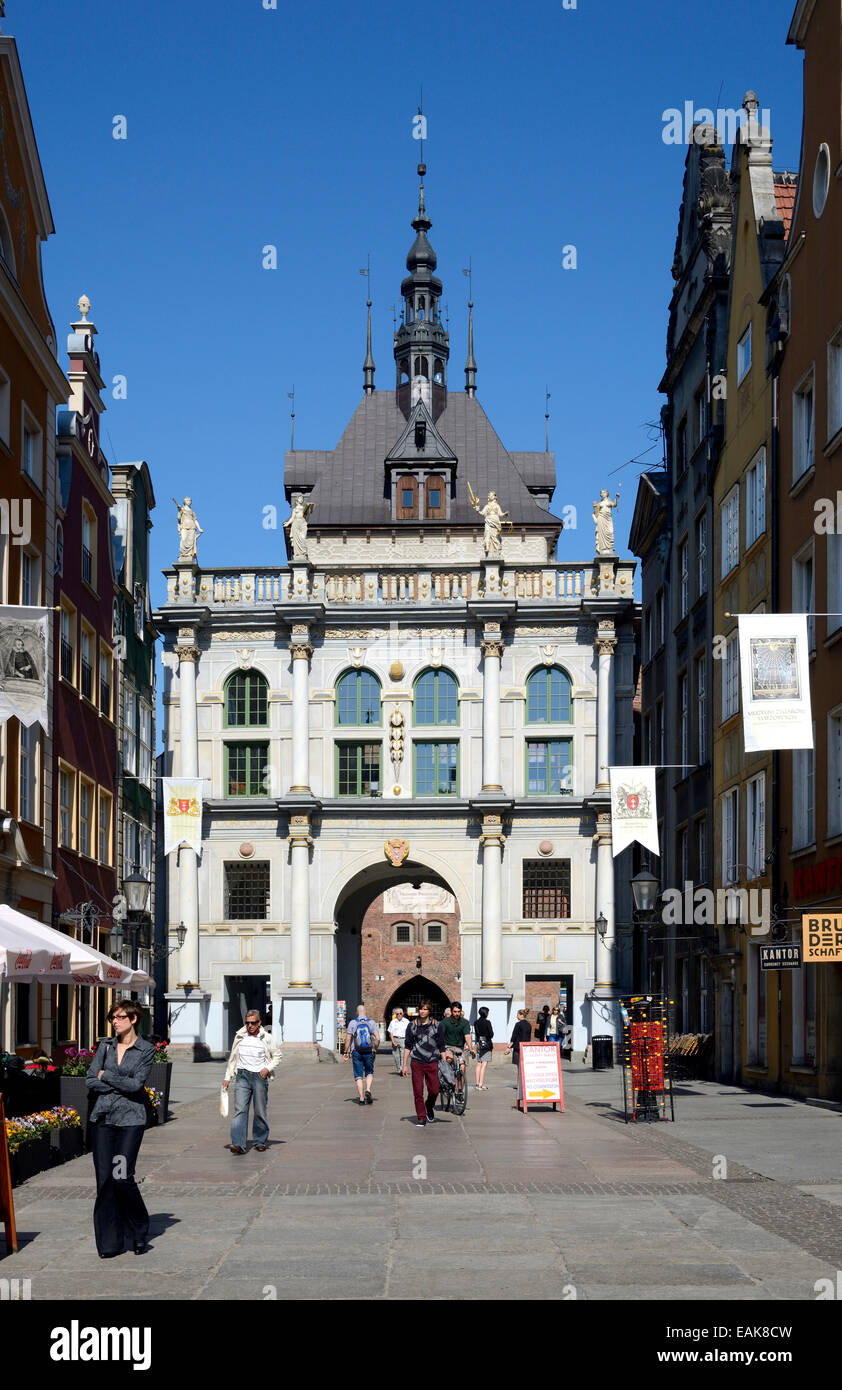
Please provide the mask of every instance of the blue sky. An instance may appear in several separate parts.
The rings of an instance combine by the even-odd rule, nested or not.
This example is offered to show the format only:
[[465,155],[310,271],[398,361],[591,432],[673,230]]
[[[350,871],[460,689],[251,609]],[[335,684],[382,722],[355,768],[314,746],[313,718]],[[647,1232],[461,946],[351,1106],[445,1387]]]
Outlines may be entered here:
[[[411,131],[421,88],[427,122],[427,207],[451,321],[450,389],[464,387],[467,283],[461,270],[472,259],[479,397],[507,448],[544,448],[544,390],[548,385],[558,484],[553,510],[577,506],[580,526],[561,537],[560,559],[590,559],[594,550],[589,506],[601,486],[623,485],[616,540],[624,551],[640,465],[621,467],[636,455],[655,465],[661,454],[645,425],[658,419],[671,275],[685,148],[662,142],[663,112],[685,104],[738,108],[750,86],[770,112],[776,168],[798,168],[802,58],[785,40],[795,0],[708,0],[704,7],[653,0],[578,0],[576,10],[539,0],[520,5],[463,0],[453,7],[279,3],[275,11],[248,0],[7,0],[4,32],[16,36],[56,227],[44,255],[47,292],[62,349],[81,292],[91,297],[104,377],[127,376],[127,399],[109,399],[102,441],[110,461],[147,459],[158,500],[151,556],[156,572],[177,555],[173,495],[191,494],[201,524],[200,561],[253,568],[283,562],[282,532],[263,528],[264,508],[275,504],[283,520],[282,466],[294,383],[298,447],[332,448],[362,394],[366,283],[357,273],[371,254],[376,385],[393,386],[392,314],[413,233],[419,147]],[[278,246],[278,270],[263,270],[260,253],[267,243]],[[565,245],[577,247],[577,269],[561,268]],[[116,115],[126,116],[127,140],[112,138]]]

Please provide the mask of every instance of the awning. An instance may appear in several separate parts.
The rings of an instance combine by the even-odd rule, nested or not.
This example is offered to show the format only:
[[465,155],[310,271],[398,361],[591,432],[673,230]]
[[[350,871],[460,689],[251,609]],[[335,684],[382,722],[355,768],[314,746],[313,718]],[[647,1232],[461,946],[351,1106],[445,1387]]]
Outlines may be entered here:
[[6,905],[0,905],[0,978],[23,983],[38,981],[42,983],[77,984],[131,990],[154,988],[154,982],[146,972],[125,966],[91,946],[81,943]]

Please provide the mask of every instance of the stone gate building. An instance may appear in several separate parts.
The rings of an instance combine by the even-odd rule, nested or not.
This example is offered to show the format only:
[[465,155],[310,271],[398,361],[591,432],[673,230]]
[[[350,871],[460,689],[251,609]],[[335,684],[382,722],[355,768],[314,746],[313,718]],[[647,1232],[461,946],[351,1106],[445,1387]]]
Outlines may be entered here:
[[580,1050],[594,1033],[612,1033],[616,992],[631,972],[629,853],[612,859],[607,767],[631,762],[635,655],[634,565],[604,552],[595,559],[555,559],[563,523],[550,511],[556,478],[553,454],[505,449],[477,397],[471,317],[464,390],[449,383],[449,348],[422,181],[394,346],[394,386],[375,390],[369,314],[363,397],[334,450],[293,450],[286,454],[285,490],[292,507],[285,565],[258,573],[236,568],[207,570],[190,554],[167,571],[167,600],[154,617],[164,640],[165,771],[204,778],[202,856],[184,847],[167,860],[169,945],[180,922],[188,929],[183,948],[170,956],[173,1041],[196,1052],[223,1052],[246,1007],[272,1002],[273,1023],[287,1044],[335,1046],[339,1001],[351,1015],[360,997],[381,1016],[423,994],[464,1000],[469,1017],[485,1002],[502,1045],[524,1000],[562,992]]

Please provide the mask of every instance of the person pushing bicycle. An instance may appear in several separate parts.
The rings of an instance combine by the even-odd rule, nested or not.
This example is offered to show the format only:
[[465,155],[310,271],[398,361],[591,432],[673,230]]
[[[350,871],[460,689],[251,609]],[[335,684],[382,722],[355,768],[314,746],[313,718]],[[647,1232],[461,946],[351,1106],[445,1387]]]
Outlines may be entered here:
[[449,1060],[453,1060],[458,1068],[462,1068],[464,1051],[466,1049],[475,1055],[475,1049],[471,1036],[471,1026],[464,1017],[461,1001],[453,1001],[450,1007],[452,1016],[444,1019],[439,1026],[439,1043]]

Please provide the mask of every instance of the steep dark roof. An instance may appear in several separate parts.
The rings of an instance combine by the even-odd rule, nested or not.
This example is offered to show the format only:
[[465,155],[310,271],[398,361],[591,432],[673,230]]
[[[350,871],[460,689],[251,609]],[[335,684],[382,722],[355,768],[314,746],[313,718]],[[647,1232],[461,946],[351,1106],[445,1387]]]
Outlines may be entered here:
[[[369,524],[407,525],[417,528],[418,521],[391,523],[391,507],[385,488],[385,458],[406,429],[407,419],[397,405],[395,391],[376,391],[361,400],[334,451],[288,450],[285,457],[285,489],[289,497],[299,488],[307,490],[314,507],[311,526]],[[555,487],[554,455],[506,452],[477,398],[455,392],[448,395],[446,407],[436,421],[436,430],[456,456],[456,492],[448,524],[482,524],[469,500],[468,483],[484,505],[488,492],[496,491],[500,504],[515,525],[532,525],[547,529],[548,522],[562,524],[535,501],[526,485]]]

